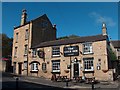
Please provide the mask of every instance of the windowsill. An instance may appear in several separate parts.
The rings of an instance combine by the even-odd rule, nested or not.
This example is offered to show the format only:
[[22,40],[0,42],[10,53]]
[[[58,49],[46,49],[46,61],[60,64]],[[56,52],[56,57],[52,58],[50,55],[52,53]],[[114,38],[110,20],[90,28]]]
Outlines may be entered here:
[[38,70],[31,70],[33,71],[29,71],[32,73],[38,73]]
[[14,58],[17,58],[17,56],[14,56]]
[[26,54],[23,56],[26,57],[28,55]]
[[56,58],[61,56],[60,55],[56,55],[55,57],[53,54],[52,58]]
[[28,39],[25,39],[26,42]]
[[82,71],[85,73],[94,73],[94,70],[86,70]]
[[37,58],[37,56],[32,56],[32,58]]
[[83,55],[87,55],[94,54],[93,52],[89,53],[83,53]]

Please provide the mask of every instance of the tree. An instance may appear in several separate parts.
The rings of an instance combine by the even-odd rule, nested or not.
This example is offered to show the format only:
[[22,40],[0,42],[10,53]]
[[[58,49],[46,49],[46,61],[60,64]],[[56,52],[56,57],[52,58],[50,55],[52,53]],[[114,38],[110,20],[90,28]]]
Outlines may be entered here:
[[2,57],[10,58],[12,54],[12,46],[13,38],[9,38],[6,34],[0,34],[0,35],[2,38]]

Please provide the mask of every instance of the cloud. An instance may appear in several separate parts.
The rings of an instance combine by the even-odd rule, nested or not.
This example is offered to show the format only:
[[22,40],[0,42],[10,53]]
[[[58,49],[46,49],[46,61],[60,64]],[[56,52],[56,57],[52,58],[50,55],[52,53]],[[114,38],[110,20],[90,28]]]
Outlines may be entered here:
[[107,25],[108,26],[112,27],[116,25],[116,24],[111,17],[103,16],[98,13],[94,12],[93,12],[89,14],[90,17],[95,19],[96,24],[97,23],[101,23],[105,22]]

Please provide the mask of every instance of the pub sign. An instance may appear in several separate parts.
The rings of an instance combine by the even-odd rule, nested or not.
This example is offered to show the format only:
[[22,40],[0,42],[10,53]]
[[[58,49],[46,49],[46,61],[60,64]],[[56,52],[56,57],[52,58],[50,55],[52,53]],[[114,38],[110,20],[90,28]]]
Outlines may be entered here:
[[66,46],[68,47],[64,47],[63,51],[64,53],[65,58],[66,57],[71,56],[78,56],[79,54],[79,47],[77,46]]

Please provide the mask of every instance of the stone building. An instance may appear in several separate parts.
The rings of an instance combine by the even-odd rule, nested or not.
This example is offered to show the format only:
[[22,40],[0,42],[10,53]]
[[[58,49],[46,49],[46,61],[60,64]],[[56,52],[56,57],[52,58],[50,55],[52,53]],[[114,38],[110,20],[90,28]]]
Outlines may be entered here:
[[25,75],[29,75],[48,78],[50,79],[54,73],[57,76],[66,76],[71,79],[75,78],[76,77],[82,77],[83,79],[87,78],[91,78],[95,77],[95,79],[100,80],[113,80],[114,78],[114,69],[112,69],[111,64],[112,64],[110,58],[110,43],[107,34],[107,29],[105,23],[103,23],[102,28],[102,34],[90,36],[82,37],[70,38],[57,40],[56,37],[56,29],[55,24],[53,27],[46,15],[44,15],[34,20],[32,20],[28,22],[26,22],[26,11],[24,10],[22,15],[21,24],[20,26],[14,28],[14,35],[13,48],[12,61],[14,69],[14,73],[19,74]]
[[115,41],[110,41],[111,43],[111,48],[112,50],[115,54],[118,60],[120,60],[120,40],[113,40]]
[[[23,10],[22,12],[21,21],[21,25],[16,27],[14,27],[14,38],[13,42],[12,59],[12,63],[14,67],[14,70],[13,71],[18,74],[28,74],[27,66],[28,64],[29,54],[31,51],[30,47],[37,45],[42,42],[47,41],[55,40],[56,38],[56,29],[55,25],[53,26],[48,18],[46,14],[43,15],[33,20],[29,21],[25,20],[27,19],[27,15],[26,10]],[[23,70],[23,65],[25,65],[24,68]]]

